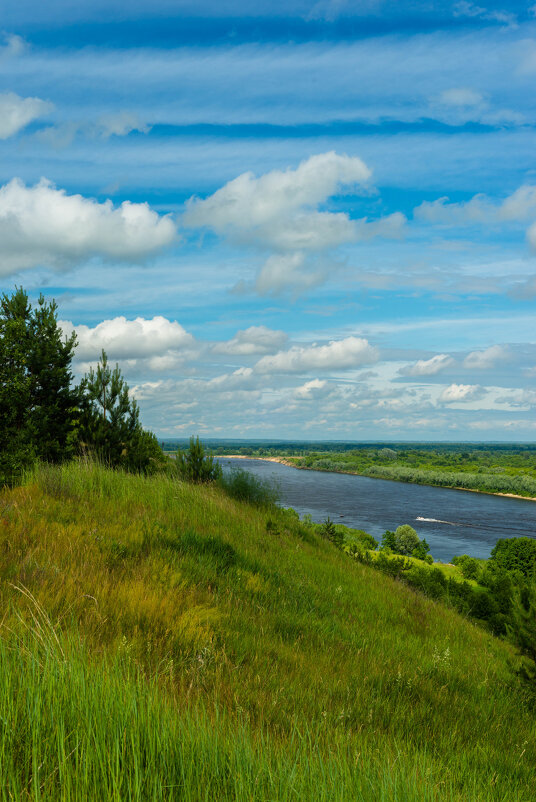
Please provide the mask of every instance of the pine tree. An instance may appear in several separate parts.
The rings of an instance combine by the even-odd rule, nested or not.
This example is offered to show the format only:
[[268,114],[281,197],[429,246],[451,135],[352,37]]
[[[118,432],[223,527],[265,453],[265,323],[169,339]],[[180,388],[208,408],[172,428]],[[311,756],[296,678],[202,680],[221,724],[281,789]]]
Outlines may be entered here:
[[106,353],[103,349],[96,371],[92,366],[80,383],[80,402],[82,411],[80,425],[80,447],[110,466],[143,472],[150,472],[165,461],[155,435],[142,429],[139,419],[139,408],[136,401],[129,396],[129,389],[118,365],[112,370],[109,365]]
[[182,451],[179,449],[177,453],[177,464],[180,475],[186,480],[199,483],[203,483],[212,481],[218,478],[221,474],[221,466],[215,461],[213,456],[206,454],[203,446],[199,439],[192,436],[189,442],[189,447],[188,451]]
[[37,307],[33,310],[25,290],[18,288],[11,296],[3,295],[0,304],[0,484],[16,482],[24,469],[36,458],[57,462],[71,455],[75,438],[77,410],[77,392],[70,387],[72,376],[70,368],[77,337],[64,338],[57,321],[57,306],[55,302],[48,302],[40,295]]
[[41,295],[30,319],[30,334],[32,345],[30,352],[28,367],[32,382],[33,410],[33,434],[35,438],[37,454],[40,459],[50,462],[59,462],[72,456],[75,448],[76,426],[78,407],[78,390],[70,388],[73,377],[70,369],[76,343],[76,334],[65,339],[57,321],[57,305],[54,300],[47,304]]

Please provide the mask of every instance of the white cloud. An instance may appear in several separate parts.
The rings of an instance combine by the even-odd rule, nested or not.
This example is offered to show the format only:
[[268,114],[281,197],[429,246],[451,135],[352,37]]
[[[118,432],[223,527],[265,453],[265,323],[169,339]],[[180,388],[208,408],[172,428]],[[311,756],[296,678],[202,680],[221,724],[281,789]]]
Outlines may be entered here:
[[486,391],[478,385],[474,385],[454,384],[454,383],[445,388],[439,397],[439,401],[442,403],[463,403],[477,400],[483,396]]
[[454,359],[447,354],[438,354],[427,360],[419,360],[412,365],[400,368],[398,372],[398,375],[415,377],[435,375],[454,364]]
[[257,178],[250,172],[242,174],[205,199],[191,198],[182,221],[189,228],[208,227],[220,234],[228,235],[241,241],[252,241],[283,250],[317,250],[341,244],[355,238],[355,223],[344,213],[319,212],[316,208],[341,189],[366,185],[372,173],[361,159],[331,152],[313,156],[302,162],[296,169],[274,170]]
[[312,259],[306,259],[304,252],[292,252],[290,253],[279,253],[273,254],[267,259],[256,278],[255,289],[260,295],[277,294],[288,287],[300,292],[318,285],[324,281],[326,276],[326,267],[322,262],[314,261],[312,267]]
[[195,345],[194,338],[176,321],[171,321],[161,316],[157,316],[151,319],[137,318],[129,321],[123,315],[115,318],[103,321],[93,328],[83,325],[74,326],[70,321],[59,321],[64,333],[68,335],[73,331],[77,333],[78,343],[75,354],[77,361],[88,361],[97,360],[100,356],[102,349],[106,351],[110,360],[128,359],[154,359],[150,367],[155,370],[167,368],[166,359],[176,359],[177,352],[184,350],[191,351]]
[[[322,262],[322,254],[347,243],[369,240],[375,237],[399,238],[402,234],[406,221],[404,214],[395,213],[379,220],[353,219],[345,212],[330,212],[319,208],[332,196],[343,191],[367,191],[371,172],[361,159],[330,151],[302,161],[296,169],[274,170],[257,178],[250,172],[242,174],[204,200],[194,197],[188,201],[182,221],[186,228],[208,228],[236,243],[276,251],[268,257],[257,278],[254,289],[261,294],[277,293],[286,288],[302,291],[323,282],[329,268]],[[242,281],[237,288],[247,288]]]
[[328,386],[325,380],[314,379],[307,382],[294,390],[294,397],[299,400],[308,400],[315,398],[325,390],[326,390]]
[[120,110],[114,113],[103,115],[94,122],[83,122],[72,120],[56,125],[50,125],[37,132],[36,136],[42,141],[54,148],[61,149],[68,147],[78,135],[84,135],[90,138],[108,139],[112,136],[125,136],[134,131],[149,133],[151,126],[143,122],[137,114],[124,110]]
[[536,185],[523,185],[499,204],[492,202],[486,195],[480,194],[476,195],[469,201],[462,203],[449,203],[447,196],[432,202],[424,202],[414,210],[414,217],[431,223],[453,225],[493,224],[505,222],[524,222],[533,218],[536,214]]
[[527,233],[527,237],[529,244],[533,251],[536,251],[536,222],[529,227]]
[[[521,223],[532,220],[536,217],[536,185],[523,185],[499,204],[493,202],[486,196],[482,194],[476,195],[469,201],[464,203],[449,203],[447,196],[432,202],[424,202],[414,209],[414,218],[434,224],[454,226],[479,224],[484,225],[497,225],[503,223]],[[532,250],[536,251],[536,222],[532,222],[527,232],[527,239]],[[524,293],[523,287],[520,292]]]
[[124,202],[116,209],[109,200],[103,203],[78,195],[69,195],[44,179],[32,187],[26,187],[20,179],[14,179],[0,188],[0,276],[40,265],[68,268],[96,256],[106,259],[129,260],[138,261],[171,243],[176,237],[176,227],[168,216],[161,217],[145,203]]
[[262,325],[260,326],[252,326],[244,330],[238,331],[234,337],[229,341],[216,344],[213,348],[214,353],[237,355],[268,354],[278,350],[284,345],[288,338],[285,332],[278,330],[274,330]]
[[54,108],[53,104],[42,100],[36,97],[23,98],[12,92],[0,94],[0,139],[6,139],[17,133],[32,121],[51,112]]
[[497,126],[504,126],[521,125],[527,121],[522,113],[506,108],[495,108],[485,96],[475,89],[461,86],[443,90],[438,96],[431,99],[430,112],[433,117],[450,125],[462,125],[468,122],[477,122],[484,125]]
[[524,389],[516,389],[507,392],[503,395],[496,398],[495,401],[499,404],[506,404],[511,408],[522,408],[526,409],[536,406],[536,391]]
[[510,12],[494,9],[487,9],[467,0],[461,0],[454,5],[453,12],[455,17],[479,18],[483,20],[501,23],[509,27],[517,27],[517,17]]
[[125,136],[134,131],[138,131],[142,133],[148,133],[151,127],[142,122],[137,115],[125,110],[121,110],[113,114],[103,115],[97,122],[96,130],[99,135],[106,138],[113,135],[118,136]]
[[351,336],[342,340],[332,341],[325,345],[315,345],[304,347],[294,346],[286,351],[282,351],[272,356],[264,356],[255,367],[256,371],[262,373],[299,373],[311,370],[337,370],[355,368],[365,364],[375,363],[378,359],[377,349],[371,346],[367,340]]
[[484,370],[494,368],[497,362],[503,361],[508,358],[509,354],[508,349],[502,346],[496,345],[481,351],[474,351],[468,354],[464,360],[463,366],[470,369]]
[[440,102],[447,105],[467,107],[480,105],[483,100],[483,96],[479,93],[469,88],[459,87],[461,88],[452,88],[448,90],[444,90],[439,97]]
[[6,58],[20,56],[26,49],[27,45],[23,38],[14,34],[4,34],[4,40],[5,44],[0,47],[0,58]]

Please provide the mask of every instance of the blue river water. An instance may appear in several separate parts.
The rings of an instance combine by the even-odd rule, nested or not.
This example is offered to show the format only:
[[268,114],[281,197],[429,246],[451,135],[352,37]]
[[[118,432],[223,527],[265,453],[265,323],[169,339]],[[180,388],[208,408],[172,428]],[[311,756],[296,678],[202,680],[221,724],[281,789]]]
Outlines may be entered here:
[[465,554],[486,559],[498,539],[510,537],[536,537],[536,502],[527,500],[496,496],[457,490],[396,482],[359,476],[297,469],[277,463],[262,460],[218,458],[225,470],[234,465],[249,471],[262,479],[273,481],[278,485],[281,506],[294,508],[300,515],[309,514],[317,523],[330,516],[333,521],[367,531],[379,540],[386,529],[394,530],[400,524],[410,524],[428,541],[434,559],[449,563],[454,555]]

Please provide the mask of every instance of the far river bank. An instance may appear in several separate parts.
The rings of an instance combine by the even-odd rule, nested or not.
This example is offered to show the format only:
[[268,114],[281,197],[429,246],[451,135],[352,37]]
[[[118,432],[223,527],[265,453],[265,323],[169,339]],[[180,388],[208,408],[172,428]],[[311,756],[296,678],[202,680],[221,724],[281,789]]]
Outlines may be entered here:
[[407,482],[402,479],[398,479],[390,477],[373,477],[353,471],[333,470],[328,470],[305,466],[298,466],[286,457],[262,457],[230,454],[228,455],[219,455],[219,458],[234,459],[251,459],[279,463],[298,470],[311,471],[328,474],[340,474],[356,476],[360,476],[381,481],[386,481],[397,482],[401,484],[416,485],[446,489],[450,489],[481,494],[491,496],[497,496],[524,500],[529,501],[536,501],[536,497],[519,495],[519,494],[486,491],[474,488],[465,488],[454,485],[441,485],[424,482]]

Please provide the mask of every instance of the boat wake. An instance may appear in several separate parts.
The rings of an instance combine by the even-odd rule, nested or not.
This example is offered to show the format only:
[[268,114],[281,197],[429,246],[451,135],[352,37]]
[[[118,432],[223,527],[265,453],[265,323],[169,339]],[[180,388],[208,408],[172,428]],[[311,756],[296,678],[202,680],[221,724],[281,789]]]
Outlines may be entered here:
[[468,526],[468,524],[453,522],[439,519],[423,517],[418,515],[415,520],[419,521],[439,523],[446,524],[454,526]]

